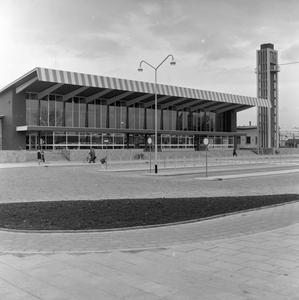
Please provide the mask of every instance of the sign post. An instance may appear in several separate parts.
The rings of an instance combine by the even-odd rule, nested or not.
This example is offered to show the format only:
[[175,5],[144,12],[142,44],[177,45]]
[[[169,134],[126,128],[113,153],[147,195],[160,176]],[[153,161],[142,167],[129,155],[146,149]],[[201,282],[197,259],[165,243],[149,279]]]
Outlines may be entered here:
[[208,165],[207,152],[209,141],[208,137],[207,139],[206,137],[203,142],[204,142],[204,144],[206,147],[206,178],[209,176],[207,175],[208,173]]
[[104,142],[106,145],[106,160],[105,158],[106,164],[106,171],[107,169],[108,162],[107,151],[107,147],[109,140],[107,139],[105,139]]
[[151,148],[152,140],[150,136],[147,141],[150,146],[150,174],[151,172]]

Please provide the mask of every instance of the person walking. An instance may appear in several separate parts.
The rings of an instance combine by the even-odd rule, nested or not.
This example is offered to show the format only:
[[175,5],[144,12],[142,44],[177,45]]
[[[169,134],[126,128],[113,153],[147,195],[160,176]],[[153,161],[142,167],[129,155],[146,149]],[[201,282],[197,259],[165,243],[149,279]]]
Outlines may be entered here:
[[96,155],[95,157],[95,152],[94,148],[91,148],[89,153],[90,157],[90,159],[89,163],[93,162],[94,163],[95,163]]
[[234,147],[233,152],[233,156],[237,156],[236,149]]
[[41,159],[44,164],[45,162],[45,155],[43,149],[41,152]]
[[42,156],[41,152],[42,151],[38,150],[37,155],[38,164],[40,165],[41,164]]

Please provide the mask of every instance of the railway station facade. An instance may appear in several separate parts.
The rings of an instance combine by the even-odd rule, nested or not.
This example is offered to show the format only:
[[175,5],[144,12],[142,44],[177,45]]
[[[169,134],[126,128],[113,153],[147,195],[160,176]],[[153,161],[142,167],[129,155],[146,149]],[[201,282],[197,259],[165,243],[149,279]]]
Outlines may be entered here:
[[[155,127],[155,85],[151,83],[93,75],[43,68],[36,68],[0,90],[0,150],[17,150],[21,149],[34,150],[40,148],[52,150],[61,149],[88,149],[92,146],[96,149],[102,149],[107,147],[111,149],[123,149],[134,148],[145,149],[149,147],[148,142],[150,136],[154,141]],[[158,149],[198,149],[204,138],[208,138],[210,142],[209,147],[231,148],[236,146],[236,140],[243,134],[237,132],[237,112],[253,107],[260,107],[271,108],[271,103],[266,99],[235,95],[167,85],[157,84],[158,117],[157,121],[158,143]]]

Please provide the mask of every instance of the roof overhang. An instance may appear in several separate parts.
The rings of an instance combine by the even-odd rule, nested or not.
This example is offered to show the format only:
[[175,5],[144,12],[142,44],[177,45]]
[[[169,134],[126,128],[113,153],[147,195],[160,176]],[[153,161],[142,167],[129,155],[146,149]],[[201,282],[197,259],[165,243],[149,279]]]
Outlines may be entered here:
[[[9,88],[14,88],[16,93],[27,92],[37,93],[40,98],[44,97],[51,93],[63,96],[63,100],[66,101],[73,97],[85,97],[87,103],[99,98],[106,99],[108,104],[112,104],[117,101],[125,101],[128,107],[138,102],[146,107],[153,107],[155,103],[155,85],[152,83],[100,76],[51,69],[41,68],[36,68],[0,91],[0,95]],[[272,108],[271,104],[269,100],[265,99],[222,93],[182,87],[159,84],[157,84],[157,102],[163,109],[173,106],[194,111],[201,109],[210,112],[215,112],[220,113],[231,110],[236,112],[256,106]]]
[[[155,129],[125,129],[105,128],[79,127],[73,127],[51,126],[41,126],[28,125],[24,126],[18,126],[15,131],[22,132],[71,132],[89,133],[100,134],[104,133],[108,134],[142,134],[155,135]],[[180,135],[197,135],[206,136],[204,135],[211,136],[246,136],[246,133],[232,132],[221,132],[199,131],[201,132],[196,131],[168,130],[158,130],[158,134],[169,135],[167,134]]]

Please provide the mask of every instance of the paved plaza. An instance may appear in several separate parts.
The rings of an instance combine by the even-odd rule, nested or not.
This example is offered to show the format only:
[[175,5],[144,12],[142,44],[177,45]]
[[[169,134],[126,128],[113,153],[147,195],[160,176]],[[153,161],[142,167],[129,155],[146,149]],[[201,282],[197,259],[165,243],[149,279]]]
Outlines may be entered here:
[[[288,204],[234,214],[197,222],[149,228],[111,231],[68,232],[24,232],[0,230],[0,299],[44,300],[49,299],[76,300],[86,299],[169,300],[183,299],[232,300],[270,299],[289,300],[299,299],[299,202],[293,202]],[[51,165],[47,166],[0,167],[1,203],[27,201],[85,200],[126,198],[220,196],[275,194],[294,193],[299,194],[299,173],[294,166],[279,168],[266,167],[260,168],[215,168],[210,170],[209,177],[220,178],[224,180],[204,180],[205,174],[204,169],[197,172],[177,171],[177,176],[144,176],[144,171],[124,172],[106,172],[98,165]],[[252,174],[247,177],[238,176],[238,174]]]

